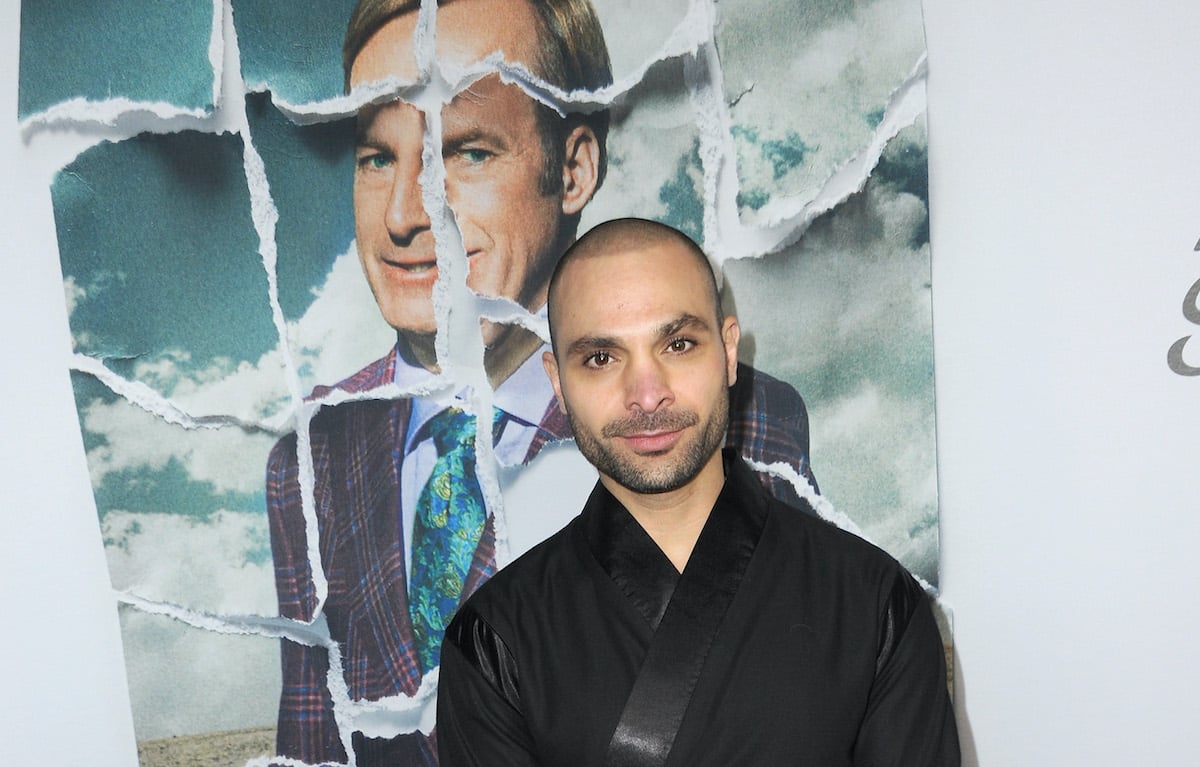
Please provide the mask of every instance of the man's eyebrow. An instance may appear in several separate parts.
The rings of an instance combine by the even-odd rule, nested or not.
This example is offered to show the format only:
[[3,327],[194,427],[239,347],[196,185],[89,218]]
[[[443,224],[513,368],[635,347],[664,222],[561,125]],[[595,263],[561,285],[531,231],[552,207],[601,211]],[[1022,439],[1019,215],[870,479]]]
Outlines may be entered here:
[[360,149],[364,148],[381,150],[386,149],[384,142],[372,138],[367,131],[361,131],[356,133],[355,140],[355,148]]
[[355,147],[361,147],[382,148],[382,142],[375,136],[374,125],[374,121],[359,119],[356,124],[355,135]]
[[472,118],[460,118],[450,117],[443,120],[443,154],[454,152],[469,144],[479,143],[489,145],[500,150],[508,149],[508,143],[502,131],[497,130],[495,124],[491,124]]
[[[659,338],[664,338],[672,336],[683,330],[691,328],[705,332],[711,332],[711,325],[696,315],[685,313],[674,319],[659,326],[656,331]],[[585,336],[572,341],[566,348],[566,354],[571,355],[583,354],[597,349],[620,348],[622,344],[617,338],[605,336]]]
[[666,337],[674,335],[685,329],[689,328],[709,332],[711,332],[711,326],[701,318],[690,314],[686,313],[673,320],[660,326],[658,333],[660,337]]
[[359,109],[355,117],[355,139],[356,145],[362,145],[370,143],[369,136],[374,125],[374,118],[381,110],[381,105],[375,104],[366,104]]
[[600,336],[587,336],[575,340],[567,347],[566,351],[569,356],[581,354],[598,349],[612,348],[620,345],[615,338]]
[[447,126],[443,136],[443,153],[448,153],[456,151],[466,145],[490,138],[490,134],[481,127],[473,126],[456,133],[451,126]]

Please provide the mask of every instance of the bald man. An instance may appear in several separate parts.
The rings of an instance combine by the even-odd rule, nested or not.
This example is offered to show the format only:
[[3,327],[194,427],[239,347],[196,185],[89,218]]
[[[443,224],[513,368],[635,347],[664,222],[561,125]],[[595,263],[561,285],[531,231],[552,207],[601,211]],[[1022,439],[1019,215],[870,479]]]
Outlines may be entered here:
[[442,765],[821,765],[958,765],[959,753],[953,713],[946,689],[942,645],[926,597],[911,576],[888,554],[768,495],[734,450],[721,450],[729,417],[728,389],[737,377],[738,322],[721,312],[713,274],[701,250],[676,231],[652,222],[626,219],[598,226],[566,253],[550,282],[549,301],[552,347],[542,361],[582,453],[600,474],[582,513],[557,534],[490,579],[459,611],[444,640],[438,711],[439,747]]

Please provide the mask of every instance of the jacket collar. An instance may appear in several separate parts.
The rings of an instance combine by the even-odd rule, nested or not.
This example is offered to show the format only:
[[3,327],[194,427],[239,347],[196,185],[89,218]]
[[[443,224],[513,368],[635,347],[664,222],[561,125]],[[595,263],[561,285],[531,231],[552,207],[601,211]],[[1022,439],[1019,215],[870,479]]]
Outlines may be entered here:
[[[601,483],[597,482],[580,518],[589,549],[599,564],[653,628],[657,629],[681,576],[667,557],[629,512]],[[697,542],[685,574],[694,566],[703,567],[713,560],[705,555],[718,550],[724,563],[739,560],[743,566],[753,554],[766,520],[769,497],[744,462],[733,450],[726,448],[722,454],[726,477],[724,485]]]

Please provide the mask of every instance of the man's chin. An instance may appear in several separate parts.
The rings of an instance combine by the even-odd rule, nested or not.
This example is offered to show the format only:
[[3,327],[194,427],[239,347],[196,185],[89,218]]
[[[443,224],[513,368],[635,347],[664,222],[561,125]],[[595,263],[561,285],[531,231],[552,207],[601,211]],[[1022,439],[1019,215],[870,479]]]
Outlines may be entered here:
[[430,293],[418,291],[383,291],[373,284],[372,290],[381,315],[385,322],[400,335],[409,337],[432,336],[436,334],[437,328],[434,310]]
[[496,383],[503,380],[528,359],[543,343],[542,339],[530,330],[515,324],[499,324],[484,319],[481,329],[481,333],[485,349],[485,363],[490,376],[497,378]]
[[660,494],[676,490],[684,486],[694,478],[695,474],[690,472],[691,468],[683,457],[672,454],[674,450],[668,449],[649,454],[616,455],[612,453],[606,453],[597,465],[598,469],[623,487],[640,494]]
[[436,335],[437,329],[435,323],[415,322],[406,319],[394,320],[385,318],[400,338],[410,340],[416,343],[432,342]]
[[687,485],[695,477],[689,476],[682,476],[677,472],[663,475],[642,473],[632,473],[619,477],[615,476],[611,478],[625,488],[640,495],[657,495],[673,492]]

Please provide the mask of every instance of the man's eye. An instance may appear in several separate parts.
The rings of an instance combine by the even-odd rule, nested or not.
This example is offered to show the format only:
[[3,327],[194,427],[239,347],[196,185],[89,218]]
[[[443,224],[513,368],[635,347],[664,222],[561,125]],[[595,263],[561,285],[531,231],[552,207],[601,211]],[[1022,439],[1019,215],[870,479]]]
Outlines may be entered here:
[[471,164],[481,164],[487,160],[492,156],[492,152],[480,148],[471,147],[459,149],[458,155]]
[[356,162],[357,166],[360,170],[378,170],[386,168],[390,163],[390,159],[387,155],[376,152],[359,156]]
[[608,352],[602,351],[597,351],[587,356],[584,361],[585,366],[595,368],[599,368],[608,365],[611,361],[611,357]]
[[672,352],[679,353],[685,352],[691,349],[694,345],[694,341],[684,338],[677,338],[671,340],[668,344],[667,349]]

